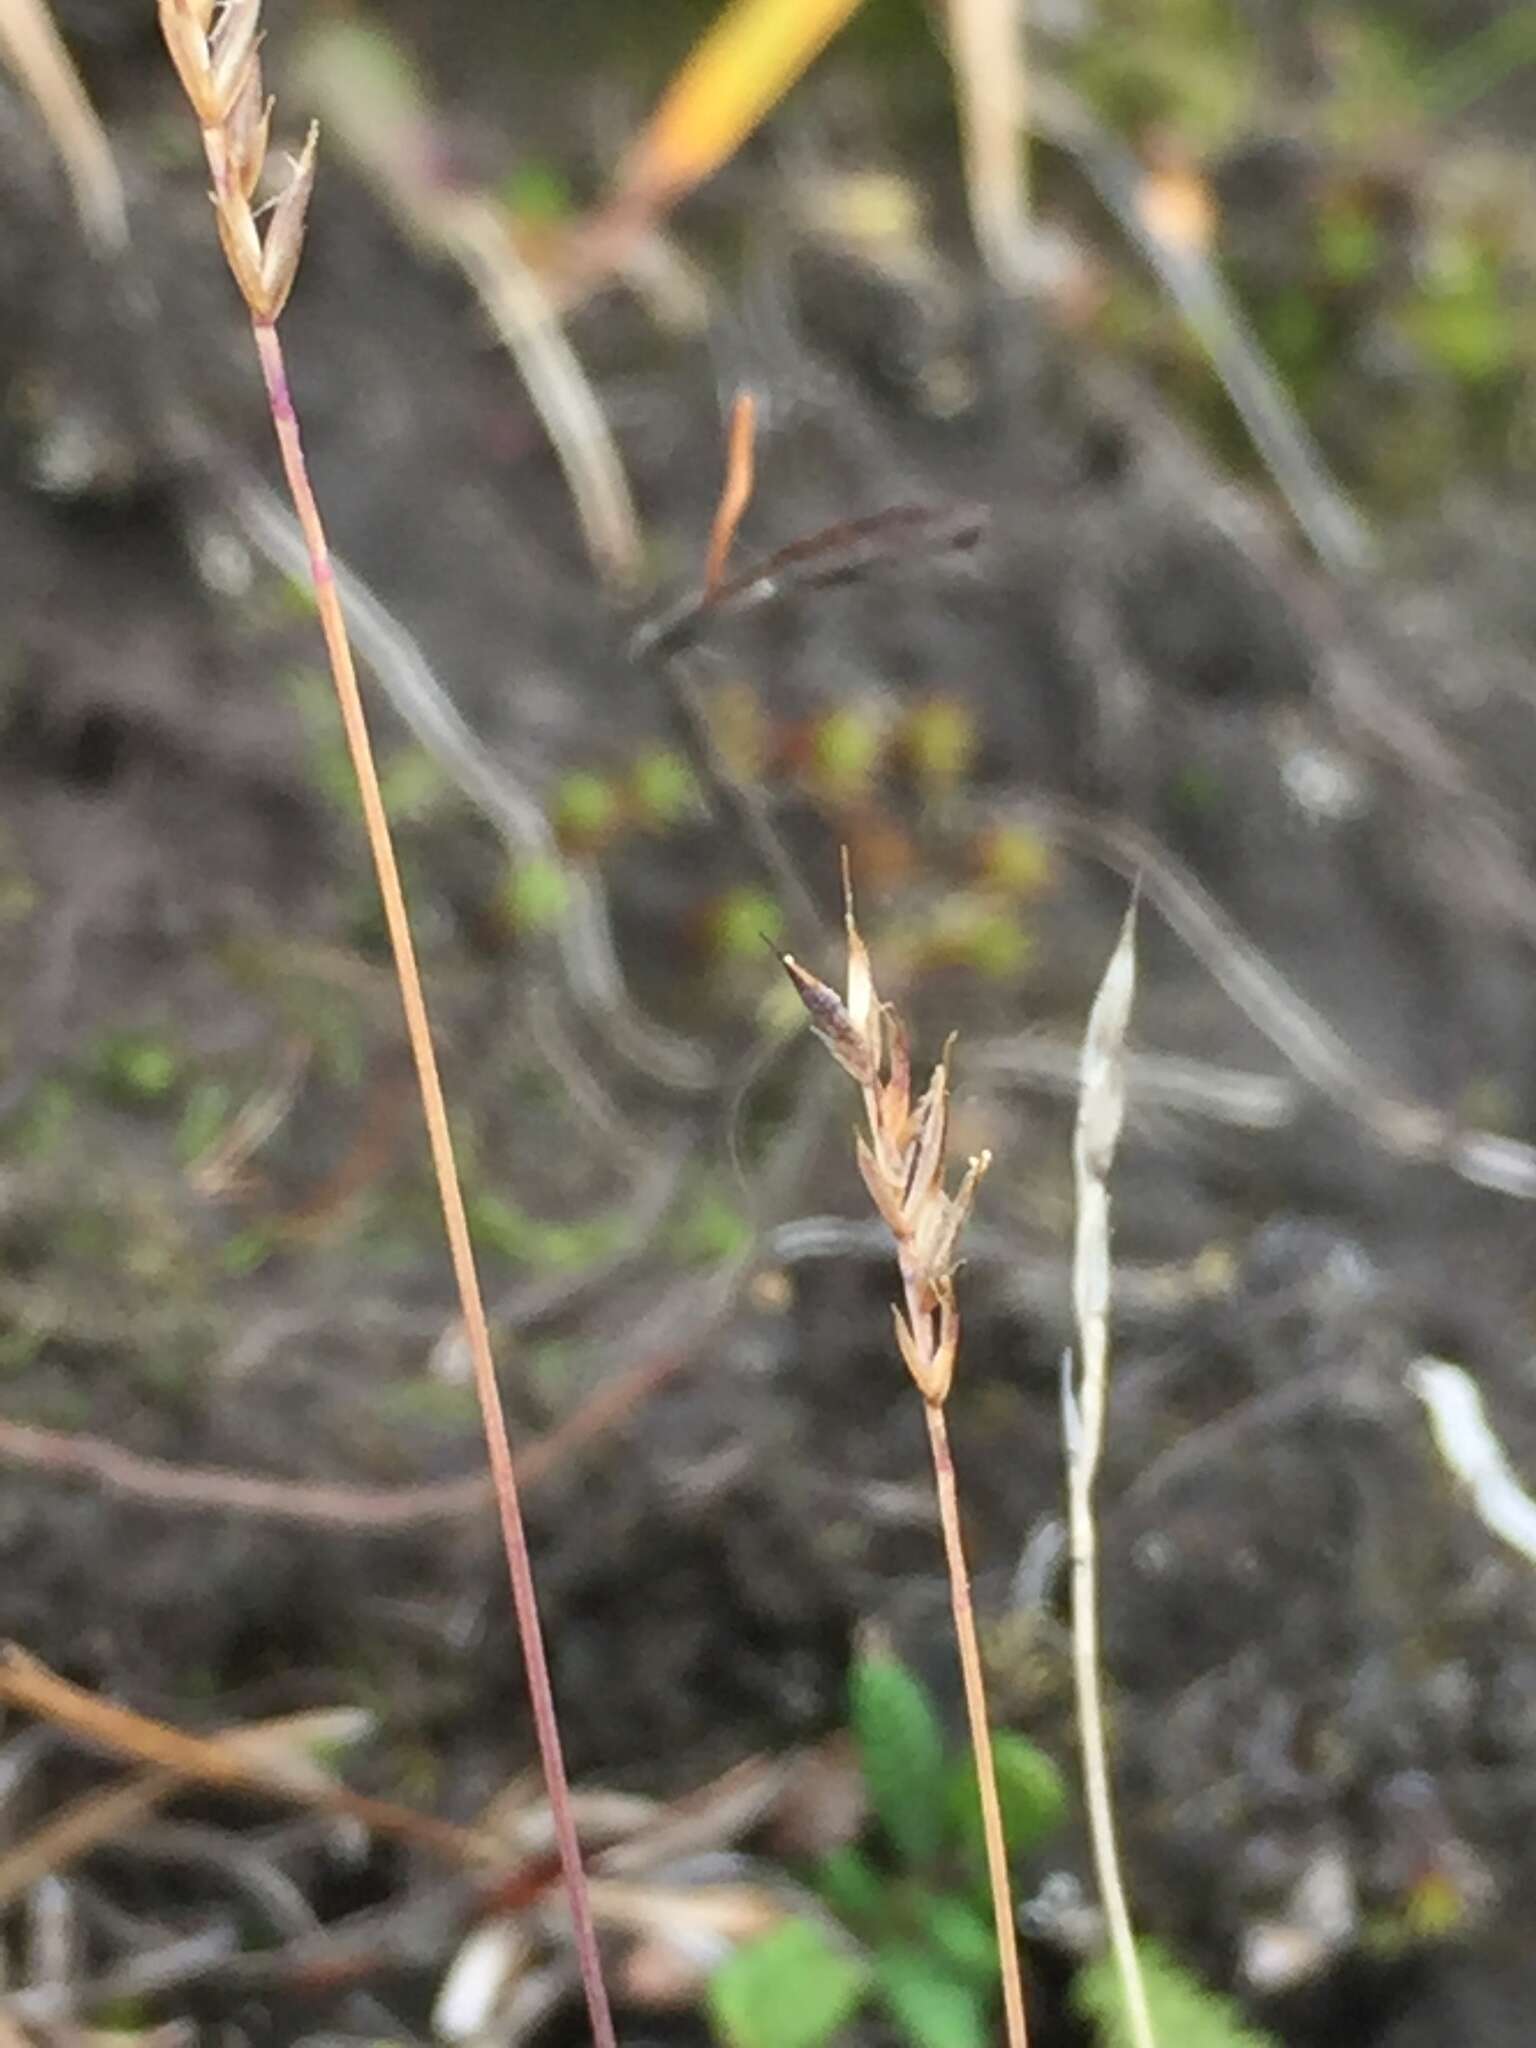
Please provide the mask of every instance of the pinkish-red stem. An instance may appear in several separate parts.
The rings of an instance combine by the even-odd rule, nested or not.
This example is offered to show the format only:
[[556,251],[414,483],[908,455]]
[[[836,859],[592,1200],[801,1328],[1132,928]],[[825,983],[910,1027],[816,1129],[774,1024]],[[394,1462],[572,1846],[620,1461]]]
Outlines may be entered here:
[[276,324],[253,319],[253,331],[287,482],[307,544],[316,600],[379,883],[419,1085],[445,1225],[471,1355],[537,1739],[595,2048],[615,2048],[615,2036],[570,1796],[524,1521],[426,1005],[351,649],[337,595],[326,536],[311,486]]

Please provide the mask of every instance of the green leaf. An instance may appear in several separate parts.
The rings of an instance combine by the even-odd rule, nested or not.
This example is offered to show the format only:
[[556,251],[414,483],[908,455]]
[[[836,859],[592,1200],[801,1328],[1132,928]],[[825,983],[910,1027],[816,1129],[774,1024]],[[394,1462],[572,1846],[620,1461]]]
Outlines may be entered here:
[[[1064,1778],[1052,1759],[1039,1747],[1010,1730],[998,1730],[992,1736],[994,1768],[1007,1848],[1012,1859],[1028,1854],[1058,1829],[1065,1817],[1070,1799]],[[946,1794],[946,1813],[950,1829],[975,1869],[985,1870],[985,1845],[978,1780],[973,1760],[966,1758],[952,1770]]]
[[842,1846],[829,1851],[817,1866],[814,1880],[816,1892],[838,1917],[861,1932],[885,1918],[889,1900],[890,1885],[860,1851],[850,1846]]
[[916,1676],[887,1651],[879,1650],[856,1659],[850,1675],[851,1723],[872,1808],[898,1855],[910,1867],[921,1869],[935,1861],[943,1839],[944,1743],[938,1717],[928,1692]]
[[961,1898],[943,1895],[925,1895],[917,1902],[920,1922],[927,1941],[957,1978],[985,1993],[994,1990],[1000,1979],[999,1955],[993,1918]]
[[715,2032],[728,2048],[822,2048],[862,2002],[871,1974],[863,1959],[837,1949],[823,1930],[807,1921],[787,1920],[768,1934],[738,1950],[712,1974],[707,1998]]
[[[1136,1942],[1154,2035],[1169,2048],[1278,2048],[1273,2036],[1245,2025],[1235,2003],[1199,1981],[1155,1941]],[[1107,1953],[1078,1972],[1072,1987],[1072,2004],[1080,2016],[1092,2023],[1102,2048],[1134,2048],[1134,2039],[1114,1958]]]
[[911,2048],[991,2048],[986,2001],[974,1987],[957,1979],[937,1958],[920,1949],[894,1948],[882,1951],[875,1962],[875,1985],[878,1992]]

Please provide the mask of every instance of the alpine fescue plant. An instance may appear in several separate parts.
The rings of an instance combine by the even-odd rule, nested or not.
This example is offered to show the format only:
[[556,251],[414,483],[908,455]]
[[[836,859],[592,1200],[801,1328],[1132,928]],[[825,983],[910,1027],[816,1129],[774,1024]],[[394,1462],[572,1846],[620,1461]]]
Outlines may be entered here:
[[268,208],[255,204],[267,166],[272,103],[264,93],[260,61],[262,0],[159,0],[159,19],[168,50],[201,129],[216,226],[230,271],[246,304],[286,478],[307,545],[315,599],[379,884],[481,1410],[540,1753],[596,2048],[613,2048],[614,2036],[572,1811],[529,1554],[471,1239],[412,934],[325,530],[309,477],[277,324],[295,283],[315,174],[317,137],[314,127]]
[[878,997],[867,949],[856,925],[845,857],[847,991],[845,999],[788,955],[782,958],[817,1035],[861,1090],[867,1130],[856,1137],[856,1159],[868,1190],[893,1239],[903,1298],[893,1311],[896,1345],[923,1401],[950,1582],[951,1605],[975,1761],[1010,2048],[1026,2048],[1027,2034],[1003,1822],[997,1790],[982,1663],[960,1523],[958,1492],[944,1411],[959,1354],[960,1324],[954,1280],[958,1241],[991,1155],[972,1157],[955,1194],[944,1189],[950,1105],[947,1045],[923,1094],[914,1102],[909,1037],[900,1017]]
[[[845,1844],[829,1851],[805,1877],[825,1911],[816,1918],[792,1918],[732,1955],[712,1976],[709,2002],[716,2033],[727,2048],[825,2048],[856,2010],[877,2008],[911,2048],[989,2048],[1001,1984],[978,1781],[973,1754],[954,1755],[927,1687],[884,1644],[872,1643],[857,1656],[849,1677],[849,1718],[873,1826],[868,1844]],[[1012,1854],[1034,1851],[1060,1826],[1069,1805],[1066,1787],[1050,1757],[1020,1735],[1003,1729],[994,1733],[994,1766]]]

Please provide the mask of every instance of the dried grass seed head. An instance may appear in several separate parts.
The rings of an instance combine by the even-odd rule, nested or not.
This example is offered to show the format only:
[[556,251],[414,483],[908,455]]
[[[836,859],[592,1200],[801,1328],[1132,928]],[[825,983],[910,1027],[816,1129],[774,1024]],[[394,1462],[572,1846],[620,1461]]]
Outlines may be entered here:
[[225,0],[216,10],[212,0],[159,0],[159,17],[165,42],[185,91],[201,123],[214,185],[212,196],[220,241],[229,267],[254,319],[270,324],[280,316],[295,283],[315,171],[317,132],[314,125],[284,187],[273,203],[264,234],[251,205],[266,162],[272,105],[263,92],[260,63],[261,0]]
[[280,314],[292,290],[296,278],[307,222],[308,208],[315,181],[319,124],[311,124],[301,156],[293,162],[290,180],[273,205],[262,251],[262,280],[265,296],[264,317],[274,321]]
[[851,1007],[827,984],[808,971],[791,954],[778,955],[805,1008],[813,1031],[861,1088],[871,1088],[879,1077],[880,1053],[877,1012],[874,1033],[858,1028]]
[[845,922],[849,952],[847,1000],[787,954],[779,956],[807,1011],[813,1030],[863,1091],[870,1132],[856,1135],[856,1158],[870,1196],[894,1237],[907,1248],[926,1299],[933,1303],[952,1270],[957,1239],[972,1206],[976,1187],[990,1160],[989,1153],[972,1159],[955,1197],[945,1194],[943,1180],[950,1116],[949,1067],[954,1038],[948,1040],[921,1099],[912,1107],[910,1044],[905,1025],[892,1007],[880,1002],[868,951],[856,922],[844,854]]
[[257,72],[262,0],[227,0],[207,39],[212,96],[219,122],[226,122],[253,74]]

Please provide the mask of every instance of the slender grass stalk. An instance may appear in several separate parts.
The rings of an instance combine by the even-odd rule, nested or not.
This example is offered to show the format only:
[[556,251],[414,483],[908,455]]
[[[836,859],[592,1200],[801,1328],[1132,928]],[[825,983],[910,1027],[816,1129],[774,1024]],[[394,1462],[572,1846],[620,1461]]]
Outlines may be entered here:
[[1087,1815],[1097,1880],[1134,2048],[1157,2048],[1133,1934],[1115,1832],[1103,1711],[1098,1606],[1097,1535],[1091,1496],[1104,1442],[1108,1377],[1108,1316],[1111,1278],[1108,1177],[1123,1118],[1125,1086],[1124,1043],[1135,985],[1135,904],[1134,899],[1090,1013],[1082,1054],[1079,1110],[1073,1146],[1077,1210],[1073,1270],[1073,1295],[1079,1347],[1079,1384],[1064,1381],[1072,1600],[1073,1665]]
[[1011,2048],[1026,2048],[1027,2034],[1004,1826],[997,1787],[983,1669],[967,1562],[963,1546],[957,1485],[943,1406],[925,1401],[925,1412],[950,1584],[951,1610],[963,1677],[970,1741],[977,1768],[988,1875],[999,1947],[1007,2034]]
[[614,2048],[615,2037],[570,1797],[527,1540],[443,1090],[399,872],[321,514],[311,486],[277,326],[297,271],[315,159],[315,130],[261,233],[250,203],[264,166],[271,107],[263,98],[259,66],[260,0],[228,0],[215,16],[214,0],[160,0],[161,25],[176,68],[199,119],[213,183],[215,217],[229,266],[246,301],[284,471],[305,538],[315,599],[380,890],[476,1385],[535,1726],[595,2048]]
[[958,1355],[960,1324],[954,1286],[956,1245],[991,1155],[973,1157],[954,1196],[943,1185],[949,1117],[948,1045],[918,1103],[912,1103],[910,1048],[901,1018],[877,997],[867,950],[855,924],[845,854],[844,871],[849,969],[846,1001],[789,956],[782,959],[819,1037],[861,1089],[869,1135],[857,1137],[857,1158],[865,1184],[895,1243],[905,1309],[892,1307],[898,1348],[923,1400],[950,1585],[951,1606],[979,1787],[1009,2048],[1027,2048],[1027,2030],[1005,1838],[996,1781],[982,1661],[961,1528],[959,1497],[944,1411]]
[[947,0],[946,17],[968,205],[979,251],[995,279],[1009,291],[1026,290],[1031,280],[1028,74],[1025,39],[1025,0]]

